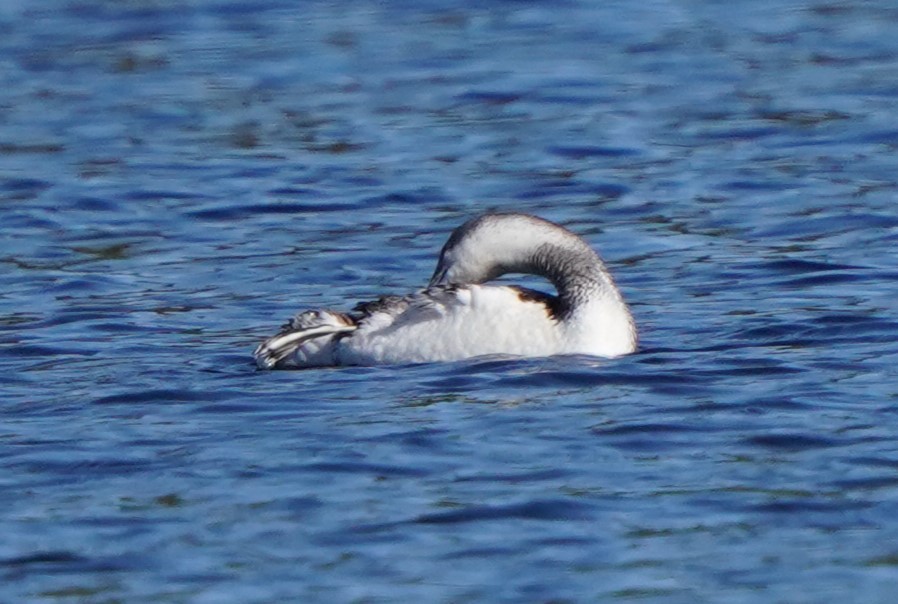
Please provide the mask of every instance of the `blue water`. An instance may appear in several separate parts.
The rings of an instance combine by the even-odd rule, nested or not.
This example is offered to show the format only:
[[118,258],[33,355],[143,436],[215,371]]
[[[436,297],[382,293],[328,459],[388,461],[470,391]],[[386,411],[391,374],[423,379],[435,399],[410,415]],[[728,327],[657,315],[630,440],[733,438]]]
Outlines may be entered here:
[[[653,0],[646,2],[287,2],[283,0],[105,1],[48,0],[0,6],[0,602],[97,602],[892,602],[898,586],[898,41],[898,11],[891,2]],[[444,238],[462,220],[487,209],[530,211],[578,231],[606,257],[641,327],[641,352],[627,358],[489,359],[447,364],[286,372],[255,371],[251,349],[295,311],[414,290],[428,280]]]

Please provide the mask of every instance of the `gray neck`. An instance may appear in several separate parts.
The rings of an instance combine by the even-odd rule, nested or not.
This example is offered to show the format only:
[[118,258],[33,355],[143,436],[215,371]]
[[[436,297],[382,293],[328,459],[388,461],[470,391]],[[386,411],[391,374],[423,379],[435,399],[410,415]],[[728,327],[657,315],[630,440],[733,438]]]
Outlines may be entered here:
[[611,278],[597,254],[591,249],[584,246],[573,249],[552,244],[543,244],[537,248],[529,262],[532,272],[545,276],[557,289],[562,314],[569,314],[577,304],[598,293],[615,291]]

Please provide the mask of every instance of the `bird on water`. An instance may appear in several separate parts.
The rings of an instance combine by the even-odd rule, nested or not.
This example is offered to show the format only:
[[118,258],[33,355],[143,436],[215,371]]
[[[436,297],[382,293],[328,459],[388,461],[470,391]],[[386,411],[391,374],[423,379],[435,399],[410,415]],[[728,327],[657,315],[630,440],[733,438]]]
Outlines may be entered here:
[[[561,226],[534,216],[518,213],[488,213],[472,219],[455,229],[441,250],[435,271],[426,289],[404,296],[390,295],[357,305],[352,311],[310,310],[296,315],[277,333],[258,346],[253,354],[259,368],[276,369],[450,361],[486,355],[537,357],[570,354],[616,357],[636,351],[637,331],[631,314],[603,261],[581,238]],[[512,285],[488,285],[484,284],[509,272],[543,276],[556,288],[554,295]]]

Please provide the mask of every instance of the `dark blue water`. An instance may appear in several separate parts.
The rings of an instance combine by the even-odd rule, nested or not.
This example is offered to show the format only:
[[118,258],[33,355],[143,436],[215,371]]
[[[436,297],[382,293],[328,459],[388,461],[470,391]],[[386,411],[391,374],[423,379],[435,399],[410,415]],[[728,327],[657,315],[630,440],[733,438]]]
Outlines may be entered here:
[[[360,2],[59,0],[3,3],[0,14],[0,600],[65,602],[582,602],[891,602],[898,587],[898,36],[894,3],[650,1],[644,2]],[[530,211],[579,231],[607,258],[642,328],[641,353],[622,359],[477,360],[452,364],[259,373],[250,350],[294,311],[413,290],[427,281],[447,232],[470,215],[490,209]]]

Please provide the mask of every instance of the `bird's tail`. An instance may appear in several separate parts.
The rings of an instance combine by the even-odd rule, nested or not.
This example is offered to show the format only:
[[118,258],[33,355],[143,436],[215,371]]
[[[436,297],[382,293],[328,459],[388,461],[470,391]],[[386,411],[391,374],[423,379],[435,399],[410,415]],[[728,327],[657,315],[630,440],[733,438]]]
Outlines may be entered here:
[[278,334],[267,339],[255,349],[254,356],[257,366],[264,369],[310,367],[331,365],[335,363],[334,346],[337,340],[345,334],[354,331],[357,327],[356,322],[348,315],[331,311],[306,311],[296,316],[284,326]]

